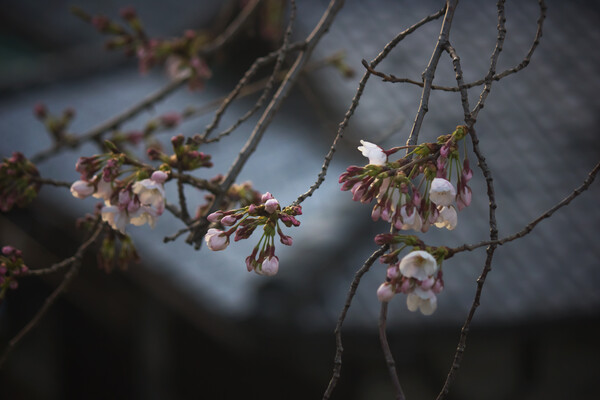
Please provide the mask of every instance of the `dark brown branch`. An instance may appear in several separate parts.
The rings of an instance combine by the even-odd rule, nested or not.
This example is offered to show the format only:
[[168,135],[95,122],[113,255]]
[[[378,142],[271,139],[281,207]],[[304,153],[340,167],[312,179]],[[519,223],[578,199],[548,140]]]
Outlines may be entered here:
[[225,31],[209,44],[200,50],[199,55],[202,56],[207,56],[214,53],[232,40],[237,35],[248,20],[254,13],[262,0],[251,0],[240,13],[225,30]]
[[338,319],[334,332],[336,340],[336,352],[334,362],[333,374],[326,390],[323,396],[323,400],[329,399],[337,383],[341,374],[343,348],[341,330],[352,301],[362,277],[371,267],[374,262],[388,250],[389,245],[383,245],[370,256],[365,262],[361,268],[357,271],[348,291],[345,303]]
[[66,259],[47,268],[41,269],[34,269],[28,271],[28,276],[39,276],[54,273],[76,262],[82,258],[85,252],[97,239],[103,228],[103,223],[99,220],[97,220],[95,229],[89,239],[87,240],[79,247],[74,255]]
[[503,48],[503,45],[506,34],[505,22],[506,22],[504,7],[504,0],[500,0],[497,4],[498,10],[498,27],[497,25],[498,34],[495,47],[491,57],[490,65],[488,73],[484,79],[485,84],[478,101],[471,113],[471,119],[476,120],[479,112],[483,107],[491,88],[493,80],[496,70],[496,66],[499,55]]
[[[460,65],[460,60],[451,45],[447,44],[446,48],[452,57],[458,85],[461,90],[461,97],[465,118],[472,140],[473,150],[477,157],[479,166],[485,178],[489,203],[489,213],[490,241],[497,241],[498,237],[497,223],[495,213],[497,206],[495,198],[495,192],[493,178],[489,167],[479,147],[479,140],[474,127],[478,113],[481,109],[491,89],[492,76],[494,76],[496,63],[502,48],[506,32],[505,25],[504,0],[499,0],[497,4],[498,12],[498,34],[495,48],[491,57],[490,67],[485,80],[486,82],[477,104],[472,112],[468,113],[468,98],[462,77],[462,71]],[[466,342],[470,328],[470,324],[479,305],[483,288],[486,278],[492,267],[492,263],[497,244],[488,245],[486,260],[482,271],[478,279],[474,299],[466,319],[462,327],[460,336],[451,367],[437,400],[442,400],[446,397],[459,369],[466,346]]]
[[33,178],[32,180],[37,183],[39,183],[43,185],[49,185],[59,187],[65,187],[70,188],[72,184],[72,183],[54,180],[52,179],[37,177],[39,178]]
[[439,37],[428,65],[423,74],[423,80],[424,84],[419,107],[408,139],[406,143],[409,146],[417,144],[418,138],[423,120],[428,110],[429,99],[436,68],[444,48],[448,42],[453,17],[458,1],[459,0],[446,0],[446,12],[443,19]]
[[[353,98],[351,104],[342,121],[338,126],[338,130],[333,142],[325,158],[316,182],[310,187],[308,191],[301,195],[294,201],[293,205],[299,205],[307,198],[311,196],[320,186],[325,179],[329,165],[336,150],[337,144],[342,138],[345,130],[358,105],[367,82],[370,77],[370,72],[366,71],[359,83],[358,89]],[[433,14],[426,17],[409,28],[399,34],[391,41],[386,45],[380,54],[368,64],[371,69],[377,66],[391,51],[395,46],[407,36],[426,23],[439,18],[445,13],[445,7],[443,9]]]
[[388,302],[382,302],[380,311],[379,324],[379,336],[386,363],[391,380],[396,392],[396,400],[404,400],[405,396],[401,387],[398,376],[395,362],[388,343],[386,332],[386,326]]

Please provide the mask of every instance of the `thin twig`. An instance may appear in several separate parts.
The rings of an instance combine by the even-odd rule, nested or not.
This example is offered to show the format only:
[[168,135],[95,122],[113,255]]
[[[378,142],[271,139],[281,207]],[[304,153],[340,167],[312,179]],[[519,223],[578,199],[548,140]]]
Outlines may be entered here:
[[446,0],[446,12],[443,19],[439,37],[428,65],[423,74],[423,80],[424,84],[419,107],[408,139],[406,143],[409,146],[417,144],[418,138],[423,120],[428,110],[429,99],[436,68],[443,50],[449,39],[449,33],[451,28],[453,16],[458,2],[458,0]]
[[38,177],[32,179],[34,182],[39,183],[43,185],[49,185],[59,187],[65,187],[70,188],[72,184],[72,183],[54,180],[52,179]]
[[382,302],[380,311],[379,324],[379,336],[386,363],[391,380],[396,392],[396,400],[404,400],[405,396],[401,387],[398,376],[394,359],[387,339],[386,326],[388,302]]
[[97,239],[103,228],[103,223],[98,219],[93,229],[94,229],[93,233],[88,240],[87,240],[79,247],[74,255],[66,259],[47,268],[41,269],[33,269],[28,271],[28,276],[40,276],[49,274],[54,273],[72,264],[78,260],[81,259],[84,253]]
[[[12,351],[17,345],[38,323],[54,303],[60,294],[66,289],[76,276],[81,266],[81,261],[84,253],[89,246],[94,243],[103,227],[98,221],[99,225],[89,239],[79,247],[75,255],[65,260],[69,262],[65,265],[71,265],[70,269],[65,275],[61,283],[50,295],[34,316],[9,342],[0,359],[0,366],[2,366]],[[58,264],[44,270],[29,271],[29,275],[41,275],[46,273],[55,272],[52,268],[58,266],[56,270],[65,267]]]
[[351,304],[362,277],[370,268],[374,262],[388,250],[389,246],[388,244],[382,246],[377,250],[368,258],[360,269],[356,273],[348,291],[344,305],[338,319],[334,332],[336,340],[336,352],[334,362],[333,374],[326,390],[323,396],[323,400],[329,399],[341,375],[342,359],[343,348],[341,330]]
[[[315,183],[310,187],[308,191],[299,196],[293,203],[293,205],[299,205],[316,191],[324,181],[327,174],[328,168],[331,161],[336,150],[337,144],[342,138],[345,130],[358,105],[367,82],[370,77],[370,72],[366,71],[361,79],[357,90],[352,100],[350,107],[346,112],[344,118],[338,126],[338,130],[333,142],[325,158],[322,166]],[[368,64],[371,68],[377,66],[382,60],[386,58],[393,48],[408,35],[428,22],[435,20],[444,15],[445,7],[439,11],[426,17],[409,28],[399,34],[387,44],[381,52]]]
[[502,50],[506,32],[505,23],[506,21],[504,9],[504,0],[500,0],[497,4],[498,10],[498,34],[495,47],[491,57],[490,65],[488,73],[484,79],[485,82],[484,87],[481,93],[478,101],[471,113],[471,118],[475,121],[480,110],[484,107],[484,103],[491,89],[493,78],[495,74],[497,61]]
[[225,31],[218,36],[209,44],[199,51],[199,55],[204,57],[214,53],[232,40],[241,30],[241,29],[256,10],[262,0],[251,0],[225,30]]

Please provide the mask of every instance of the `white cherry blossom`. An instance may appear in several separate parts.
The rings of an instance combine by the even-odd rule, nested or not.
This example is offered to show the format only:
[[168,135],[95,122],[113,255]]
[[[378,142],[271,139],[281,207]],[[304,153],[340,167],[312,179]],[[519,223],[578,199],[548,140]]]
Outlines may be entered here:
[[424,315],[431,315],[436,310],[437,306],[437,298],[435,294],[432,290],[424,290],[418,287],[412,292],[407,295],[407,307],[410,311],[414,312],[418,309]]
[[414,278],[422,281],[433,275],[438,271],[439,267],[436,260],[429,252],[418,250],[408,254],[401,260],[399,268],[403,276],[410,278]]
[[441,178],[434,178],[431,184],[429,195],[430,200],[439,206],[448,206],[452,204],[454,200],[456,195],[456,191],[452,183],[445,179]]
[[457,213],[455,207],[450,205],[451,206],[443,206],[438,208],[439,214],[437,221],[435,223],[436,227],[441,228],[445,228],[449,230],[453,230],[457,225]]
[[363,153],[361,154],[369,159],[369,164],[376,165],[385,165],[387,160],[387,156],[381,147],[373,143],[362,140],[360,140],[361,145],[357,149]]

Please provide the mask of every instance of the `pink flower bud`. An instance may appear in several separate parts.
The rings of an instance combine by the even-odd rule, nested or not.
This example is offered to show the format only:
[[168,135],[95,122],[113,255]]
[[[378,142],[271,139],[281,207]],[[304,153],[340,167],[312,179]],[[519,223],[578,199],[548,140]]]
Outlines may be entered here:
[[385,282],[378,288],[377,293],[378,300],[381,302],[388,302],[394,297],[395,293],[395,291],[393,287],[389,282]]
[[261,203],[265,203],[269,200],[274,198],[270,192],[267,192],[261,196]]
[[443,281],[441,279],[437,279],[435,283],[432,288],[432,291],[436,294],[438,294],[443,291],[444,287]]
[[10,289],[14,290],[18,288],[18,282],[15,280],[11,280],[9,284]]
[[223,224],[225,226],[231,226],[235,224],[237,220],[237,218],[231,215],[227,215],[221,219],[221,224]]
[[289,246],[291,246],[293,242],[292,237],[285,235],[280,235],[280,240],[282,244]]
[[212,223],[219,221],[223,216],[223,214],[221,211],[217,211],[212,213],[207,216],[207,220]]
[[399,289],[400,292],[405,294],[410,292],[411,290],[411,280],[409,279],[404,279]]
[[95,190],[93,185],[86,181],[81,180],[77,180],[71,185],[70,190],[73,196],[77,198],[82,199],[86,198],[93,194]]
[[436,282],[434,277],[429,276],[431,277],[429,277],[421,282],[420,287],[425,290],[427,290],[433,287],[434,283]]
[[248,256],[245,260],[246,265],[248,272],[252,271],[254,267],[254,265],[253,265],[255,261],[253,257],[252,256]]
[[279,266],[279,261],[277,256],[273,256],[264,260],[261,266],[261,271],[259,272],[263,275],[268,276],[273,276],[277,274]]
[[276,199],[272,198],[270,199],[268,199],[265,203],[265,210],[270,214],[271,214],[277,210],[279,206],[279,202]]
[[2,247],[2,254],[6,256],[10,256],[15,250],[15,248],[11,246],[6,246]]
[[389,267],[388,267],[386,276],[391,280],[395,280],[396,279],[400,276],[400,272],[398,266],[399,265],[393,265]]
[[158,170],[154,172],[153,173],[150,179],[158,183],[164,183],[168,177],[168,174],[163,171]]
[[229,237],[223,231],[216,229],[210,228],[205,236],[205,240],[209,248],[213,251],[219,251],[224,250],[228,246],[229,242]]

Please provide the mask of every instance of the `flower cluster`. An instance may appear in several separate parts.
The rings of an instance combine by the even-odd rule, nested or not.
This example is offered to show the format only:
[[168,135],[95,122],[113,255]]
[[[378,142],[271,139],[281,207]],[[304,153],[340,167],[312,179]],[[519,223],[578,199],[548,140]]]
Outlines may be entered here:
[[442,276],[442,272],[437,261],[430,253],[420,250],[416,250],[411,252],[399,261],[388,266],[386,280],[378,289],[377,292],[378,299],[383,302],[388,302],[398,293],[402,293],[407,294],[407,306],[410,311],[420,310],[423,315],[430,315],[437,309],[437,299],[436,294],[440,293],[444,287]]
[[35,165],[25,158],[23,154],[19,152],[14,152],[10,158],[5,158],[0,165],[0,211],[7,212],[11,210],[14,206],[25,207],[36,198],[41,186],[39,182],[39,173]]
[[210,228],[205,237],[206,244],[211,250],[216,251],[224,250],[230,243],[230,236],[235,233],[234,241],[249,238],[259,225],[263,227],[263,233],[258,243],[254,248],[250,256],[246,257],[246,264],[248,271],[254,270],[257,274],[271,276],[278,272],[279,260],[275,253],[275,235],[278,234],[282,244],[292,246],[292,238],[284,234],[280,227],[279,222],[288,227],[301,225],[295,216],[302,214],[301,206],[290,206],[282,209],[279,203],[268,191],[262,197],[259,205],[251,204],[242,208],[225,211],[217,211],[207,216],[208,221],[215,224],[220,224],[224,229]]
[[182,134],[172,137],[171,142],[174,150],[174,154],[168,155],[155,148],[150,148],[148,151],[149,158],[153,160],[159,160],[173,168],[179,169],[183,171],[189,171],[204,167],[209,168],[213,166],[210,155],[198,151],[199,145],[193,141],[189,141],[186,144],[184,136]]
[[123,173],[120,168],[125,160],[119,155],[109,154],[80,158],[76,166],[76,170],[81,173],[81,179],[72,183],[71,192],[74,197],[82,199],[91,196],[104,200],[104,205],[100,210],[102,218],[114,229],[124,234],[126,225],[130,223],[137,226],[147,223],[153,228],[157,218],[163,213],[165,206],[165,195],[163,184],[168,179],[168,174],[161,170],[154,171],[149,178],[146,170],[140,169],[126,177],[122,177]]
[[[466,136],[466,127],[459,126],[453,134],[441,136],[436,143],[427,143],[415,146],[408,156],[392,162],[388,158],[400,148],[385,150],[375,144],[364,141],[358,148],[369,161],[367,166],[351,166],[340,176],[341,190],[352,192],[353,200],[365,203],[375,202],[372,212],[373,221],[381,219],[392,224],[398,230],[412,230],[426,232],[433,225],[451,230],[457,226],[457,212],[453,204],[455,200],[459,211],[471,203],[471,190],[467,185],[472,176],[467,158],[461,164],[459,159],[458,142]],[[456,170],[458,192],[448,178]],[[417,178],[422,174],[422,179],[417,183]]]
[[122,50],[127,56],[134,56],[138,58],[140,72],[144,74],[156,65],[166,64],[167,72],[171,78],[177,79],[187,77],[190,89],[201,89],[207,79],[211,77],[211,72],[204,60],[198,56],[202,48],[208,43],[209,37],[206,33],[187,30],[181,37],[166,39],[149,38],[135,9],[131,7],[126,7],[119,12],[125,24],[114,21],[103,15],[97,15],[93,16],[78,8],[72,8],[72,12],[81,19],[92,24],[99,32],[111,36],[104,46],[109,50]]
[[4,246],[1,251],[0,256],[0,300],[4,298],[5,294],[8,289],[17,289],[18,285],[17,278],[28,273],[28,267],[24,264],[21,251],[11,246]]

